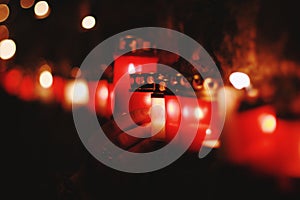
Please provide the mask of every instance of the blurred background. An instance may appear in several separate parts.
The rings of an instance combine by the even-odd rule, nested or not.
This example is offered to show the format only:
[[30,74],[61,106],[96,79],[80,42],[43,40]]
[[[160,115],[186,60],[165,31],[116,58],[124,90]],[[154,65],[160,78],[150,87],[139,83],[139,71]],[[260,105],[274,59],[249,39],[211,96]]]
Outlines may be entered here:
[[[300,181],[300,48],[299,3],[295,1],[248,0],[244,1],[232,0],[155,0],[151,1],[125,0],[49,0],[45,1],[29,0],[0,0],[0,76],[2,152],[3,180],[9,199],[23,198],[40,199],[98,199],[105,194],[127,198],[150,196],[158,198],[162,193],[175,197],[182,195],[187,198],[195,197],[205,199],[238,198],[246,199],[261,198],[300,199]],[[128,174],[116,171],[103,166],[86,151],[76,132],[70,107],[73,100],[68,95],[68,87],[76,77],[80,76],[80,65],[91,50],[104,40],[116,34],[129,29],[148,26],[169,28],[186,34],[201,44],[214,60],[221,72],[229,98],[225,127],[221,137],[221,146],[216,148],[205,158],[199,159],[195,152],[188,152],[171,165],[161,170],[145,174]],[[178,62],[177,56],[162,53],[157,55],[160,61],[183,71],[190,71],[186,64]],[[103,63],[98,70],[108,69],[104,75],[107,91],[113,77],[114,63]],[[190,55],[194,61],[201,59],[201,53],[196,48]],[[109,113],[105,111],[103,116],[99,116],[104,123],[108,120]],[[87,103],[84,97],[77,102],[80,106]]]

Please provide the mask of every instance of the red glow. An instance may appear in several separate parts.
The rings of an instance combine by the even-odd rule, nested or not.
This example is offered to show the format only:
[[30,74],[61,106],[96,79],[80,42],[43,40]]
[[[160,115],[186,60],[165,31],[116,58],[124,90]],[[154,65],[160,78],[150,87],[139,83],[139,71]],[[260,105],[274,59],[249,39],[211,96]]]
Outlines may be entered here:
[[178,100],[175,95],[167,95],[165,96],[166,110],[166,135],[167,141],[171,141],[174,137],[177,134],[181,117],[180,106]]
[[63,101],[64,95],[64,83],[65,85],[64,79],[60,78],[62,77],[54,76],[53,78],[53,82],[52,86],[54,95],[55,102],[56,101],[60,103]]
[[[197,133],[189,149],[189,151],[195,152],[199,150],[202,145],[204,138],[210,141],[217,140],[219,135],[216,135],[217,131],[214,131],[217,124],[219,120],[216,119],[211,122],[212,113],[211,110],[212,105],[217,106],[215,102],[208,101],[198,98],[196,106],[194,105],[195,101],[190,97],[174,96],[166,96],[166,125],[167,140],[170,141],[172,140],[179,130],[180,124],[182,127],[181,131],[184,131],[184,134],[187,134],[197,126]],[[183,137],[184,138],[180,138],[180,143],[184,144],[187,142],[187,138]],[[210,130],[210,134],[206,135],[208,128]],[[215,110],[216,114],[218,111],[216,108]],[[180,101],[181,107],[179,104]]]
[[89,100],[88,104],[89,110],[90,108],[92,112],[96,112],[96,114],[102,117],[109,118],[112,114],[113,110],[112,103],[113,99],[113,95],[112,90],[111,92],[112,87],[108,82],[107,80],[100,80],[98,81],[92,81],[88,82],[89,94]]
[[35,97],[34,93],[35,87],[33,79],[31,76],[28,75],[24,77],[21,83],[19,94],[19,98],[21,98],[23,100],[27,101],[31,101],[35,99]]
[[7,73],[4,77],[3,84],[5,89],[9,94],[13,95],[17,95],[19,91],[21,82],[22,82],[22,75],[21,71],[20,71],[16,69],[13,69],[8,72]]

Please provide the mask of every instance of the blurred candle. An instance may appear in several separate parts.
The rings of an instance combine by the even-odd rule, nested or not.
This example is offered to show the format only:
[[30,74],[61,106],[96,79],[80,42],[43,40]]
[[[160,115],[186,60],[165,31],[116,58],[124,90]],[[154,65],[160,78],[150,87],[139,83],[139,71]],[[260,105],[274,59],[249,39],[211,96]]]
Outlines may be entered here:
[[85,80],[77,79],[76,81],[74,80],[70,80],[66,82],[64,92],[64,100],[63,105],[66,110],[72,109],[72,105],[74,107],[78,107],[87,105],[89,100],[89,91],[87,83]]
[[18,95],[20,99],[27,101],[31,101],[35,99],[35,94],[34,89],[35,91],[35,86],[34,82],[33,77],[29,75],[25,75],[22,80],[21,82],[20,89]]
[[[102,117],[107,118],[111,117],[113,110],[112,103],[113,99],[113,95],[111,86],[108,82],[107,80],[101,80],[97,81],[91,81],[88,83],[89,91],[89,107],[91,110],[96,112],[96,114]],[[91,95],[95,94],[95,96]],[[91,100],[95,99],[94,100],[94,101]]]

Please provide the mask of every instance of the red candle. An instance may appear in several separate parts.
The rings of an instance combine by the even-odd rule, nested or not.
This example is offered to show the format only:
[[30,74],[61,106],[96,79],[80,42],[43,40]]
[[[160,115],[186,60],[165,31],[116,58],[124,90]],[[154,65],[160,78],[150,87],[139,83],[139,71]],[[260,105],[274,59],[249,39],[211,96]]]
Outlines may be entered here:
[[276,143],[276,148],[274,153],[278,160],[277,165],[278,173],[285,176],[299,178],[300,176],[300,136],[299,132],[300,128],[300,119],[294,120],[287,120],[279,119],[277,125],[276,134],[277,132]]
[[128,112],[128,106],[126,102],[128,102],[131,94],[130,95],[129,89],[130,91],[130,74],[138,72],[142,72],[144,73],[151,72],[155,72],[156,70],[156,64],[158,60],[156,57],[150,57],[132,56],[125,55],[118,57],[115,61],[114,65],[113,80],[113,84],[115,88],[115,110],[117,113],[121,113]]
[[276,148],[275,140],[277,136],[276,130],[277,122],[275,112],[273,107],[267,105],[251,109],[234,113],[233,112],[229,122],[227,120],[226,128],[223,137],[225,141],[224,149],[227,154],[226,158],[235,163],[252,166],[256,168],[266,170],[267,168],[269,172],[277,170],[274,167],[277,163],[274,151]]
[[54,95],[54,98],[57,103],[61,103],[63,102],[64,92],[64,86],[65,82],[63,78],[58,76],[54,76],[53,79],[53,83],[52,87]]
[[3,84],[5,91],[12,95],[17,95],[19,91],[21,84],[23,76],[22,72],[20,70],[16,69],[13,69],[5,73],[3,80]]
[[21,99],[26,101],[30,101],[34,100],[36,96],[35,95],[34,91],[35,89],[35,85],[33,79],[34,78],[29,75],[25,75],[27,76],[24,76],[21,82],[20,89],[18,95]]

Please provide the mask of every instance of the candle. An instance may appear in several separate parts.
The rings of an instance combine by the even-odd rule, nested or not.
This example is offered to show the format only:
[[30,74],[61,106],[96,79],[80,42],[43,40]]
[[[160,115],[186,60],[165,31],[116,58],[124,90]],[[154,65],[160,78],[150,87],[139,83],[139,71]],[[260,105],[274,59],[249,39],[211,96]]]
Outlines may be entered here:
[[[157,57],[149,57],[127,56],[120,56],[122,57],[118,57],[115,61],[114,68],[114,74],[113,83],[115,87],[115,104],[116,112],[119,113],[128,112],[128,104],[124,103],[127,100],[129,100],[131,93],[129,92],[130,88],[130,74],[137,72],[137,71],[145,73],[148,72],[155,72],[156,70]],[[147,65],[145,64],[150,64],[148,63],[154,63],[153,65]],[[146,66],[144,67],[142,67],[144,65]]]

